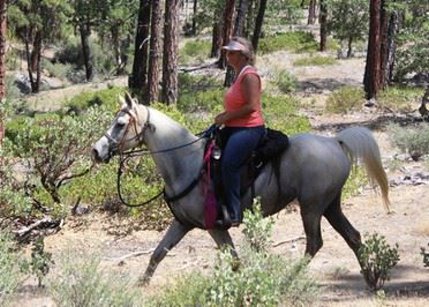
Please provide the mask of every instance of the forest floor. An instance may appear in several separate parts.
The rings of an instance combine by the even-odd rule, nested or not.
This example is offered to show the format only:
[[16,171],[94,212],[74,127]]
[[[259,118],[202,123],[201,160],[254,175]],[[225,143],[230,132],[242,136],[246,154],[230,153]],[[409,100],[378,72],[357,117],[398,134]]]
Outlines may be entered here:
[[[399,244],[400,263],[392,270],[391,280],[384,285],[385,298],[377,298],[367,290],[354,254],[337,232],[324,220],[321,227],[324,245],[310,264],[309,272],[322,288],[315,306],[429,306],[429,268],[424,268],[420,248],[427,246],[429,239],[429,181],[407,180],[417,174],[428,174],[427,162],[416,162],[404,157],[399,166],[392,159],[399,154],[399,150],[393,147],[384,128],[388,121],[385,114],[374,108],[368,108],[364,111],[343,115],[325,114],[323,109],[328,93],[342,85],[362,85],[365,58],[341,59],[336,65],[326,66],[294,67],[291,62],[298,56],[285,52],[279,52],[262,57],[257,64],[263,76],[267,76],[274,67],[278,69],[285,68],[297,76],[299,83],[298,94],[302,102],[301,111],[309,117],[315,134],[333,135],[340,128],[355,124],[364,125],[379,121],[374,134],[380,146],[382,156],[391,185],[390,196],[393,213],[387,214],[383,208],[380,195],[369,187],[363,188],[359,195],[343,201],[343,209],[345,214],[362,235],[376,233],[385,236],[390,245]],[[46,249],[57,259],[62,252],[70,248],[89,251],[100,251],[104,265],[136,277],[142,273],[149,261],[150,253],[163,236],[164,232],[150,231],[136,231],[124,237],[111,235],[109,229],[125,222],[97,213],[93,213],[88,216],[68,219],[60,232],[45,239]],[[147,293],[154,293],[181,274],[193,270],[207,272],[214,266],[216,247],[209,235],[202,230],[193,230],[168,255],[159,266],[150,285],[141,290]],[[283,211],[275,216],[272,251],[285,257],[297,258],[303,254],[305,247],[305,239],[298,206],[293,210]],[[14,306],[56,306],[43,290],[37,289],[33,280],[29,280],[16,298]],[[94,84],[40,93],[35,99],[39,103],[69,97]],[[240,242],[243,236],[241,226],[230,231],[240,253]],[[142,256],[128,258],[119,266],[121,257],[139,251],[143,252]],[[124,79],[119,79],[119,84],[125,85]]]

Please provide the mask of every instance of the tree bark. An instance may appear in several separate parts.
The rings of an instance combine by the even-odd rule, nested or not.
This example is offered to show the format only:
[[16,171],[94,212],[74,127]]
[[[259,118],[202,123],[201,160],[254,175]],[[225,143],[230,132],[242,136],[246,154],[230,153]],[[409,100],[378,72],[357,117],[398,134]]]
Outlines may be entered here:
[[[222,44],[226,44],[229,40],[230,39],[233,32],[233,17],[235,10],[235,0],[226,0],[225,5],[225,9],[223,15],[222,41]],[[221,51],[220,53],[219,68],[223,70],[226,66],[226,55],[224,51]]]
[[151,23],[150,46],[149,58],[148,81],[148,89],[147,94],[144,95],[143,104],[149,105],[150,103],[158,100],[159,90],[158,86],[159,80],[159,56],[160,50],[159,41],[160,29],[161,13],[160,0],[152,0],[151,17]]
[[308,13],[308,19],[307,24],[310,25],[315,24],[316,18],[316,11],[317,1],[315,0],[310,0],[309,4]]
[[326,0],[320,0],[320,12],[319,16],[320,30],[320,46],[319,50],[322,52],[326,51],[326,44],[328,32],[327,25],[327,7],[325,1]]
[[[210,56],[213,58],[219,58],[220,56],[220,49],[222,45],[222,40],[221,31],[222,27],[221,22],[218,20],[213,23],[212,34],[212,44]],[[215,17],[216,19],[216,15],[215,13]]]
[[193,3],[193,9],[192,26],[192,33],[194,36],[197,32],[196,27],[196,18],[195,18],[197,13],[197,9],[198,5],[197,0],[194,0]]
[[235,21],[234,32],[234,36],[243,36],[244,29],[244,25],[245,17],[247,13],[249,2],[248,0],[240,0],[239,4]]
[[259,38],[260,38],[263,24],[264,18],[267,2],[267,0],[261,0],[258,12],[255,23],[255,26],[252,39],[252,44],[255,52],[255,54],[258,48]]
[[166,0],[165,5],[164,43],[163,54],[162,90],[162,102],[168,105],[175,104],[178,99],[178,61],[177,57],[178,49],[178,34],[179,19],[178,19],[181,0]]
[[91,51],[89,44],[89,38],[91,33],[90,26],[86,24],[82,23],[79,25],[79,29],[81,40],[82,52],[83,56],[86,75],[86,80],[90,82],[93,78],[93,69]]
[[[7,0],[0,0],[0,104],[4,103],[4,100],[6,96],[6,88],[5,84],[6,74],[6,56],[7,44],[6,40],[7,24]],[[5,114],[0,113],[0,146],[1,148],[4,135],[5,127]],[[3,162],[0,156],[0,164]]]
[[392,11],[390,15],[388,28],[387,31],[387,54],[385,60],[385,80],[389,85],[393,80],[393,75],[395,63],[396,47],[395,38],[396,34],[399,30],[400,25],[398,12]]
[[381,16],[382,0],[374,0],[370,2],[370,22],[368,44],[366,65],[364,79],[364,87],[366,94],[366,98],[369,99],[376,98],[377,94],[380,89],[382,85],[382,80],[381,61],[381,39],[380,35],[381,25]]
[[141,96],[141,98],[147,84],[148,56],[149,44],[148,42],[150,30],[150,23],[151,9],[150,0],[140,0],[140,4],[137,25],[135,40],[134,60],[133,65],[132,72],[129,78],[128,84],[131,90],[139,96]]

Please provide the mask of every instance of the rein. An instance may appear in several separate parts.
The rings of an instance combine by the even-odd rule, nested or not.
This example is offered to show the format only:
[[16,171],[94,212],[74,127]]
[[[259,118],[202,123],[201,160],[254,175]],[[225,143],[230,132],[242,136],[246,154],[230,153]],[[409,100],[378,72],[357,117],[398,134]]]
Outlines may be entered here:
[[[190,184],[178,194],[173,196],[169,196],[166,194],[165,187],[157,194],[151,198],[139,204],[131,204],[124,200],[121,191],[121,177],[123,173],[123,167],[127,160],[133,157],[141,156],[149,154],[160,154],[180,149],[191,145],[202,140],[203,139],[212,137],[217,127],[213,125],[206,130],[196,135],[200,135],[196,140],[170,148],[154,151],[146,150],[148,149],[133,150],[125,152],[119,158],[119,164],[117,174],[117,190],[119,198],[124,205],[132,208],[141,207],[155,200],[163,195],[166,202],[170,205],[169,203],[181,199],[192,191],[198,183],[202,175],[203,164],[199,173],[194,180],[192,180]],[[132,140],[143,135],[146,129],[152,127],[149,121],[150,116],[148,111],[147,121],[141,132],[129,140]],[[118,142],[114,140],[116,145],[122,143],[122,141]],[[106,135],[107,139],[112,138],[108,135]],[[130,115],[132,115],[128,112],[126,113]]]

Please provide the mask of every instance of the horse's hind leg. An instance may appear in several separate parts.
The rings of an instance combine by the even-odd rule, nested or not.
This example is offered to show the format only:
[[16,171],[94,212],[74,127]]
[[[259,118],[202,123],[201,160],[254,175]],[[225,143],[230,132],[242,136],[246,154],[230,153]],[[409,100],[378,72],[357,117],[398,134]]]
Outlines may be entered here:
[[315,206],[311,206],[305,203],[306,202],[301,202],[301,215],[306,236],[306,247],[305,254],[314,257],[323,244],[321,233],[321,225],[320,227],[322,213],[318,209],[314,210],[314,208],[320,208],[321,204],[315,204]]
[[170,226],[167,232],[156,248],[152,255],[148,266],[143,276],[139,280],[139,284],[147,284],[152,276],[158,265],[163,259],[166,255],[168,251],[172,249],[191,229],[191,228],[182,224],[175,219]]
[[342,236],[349,246],[353,251],[358,259],[359,261],[358,251],[362,244],[361,239],[360,233],[353,227],[347,218],[346,218],[341,209],[341,193],[330,205],[325,211],[324,215],[336,231]]

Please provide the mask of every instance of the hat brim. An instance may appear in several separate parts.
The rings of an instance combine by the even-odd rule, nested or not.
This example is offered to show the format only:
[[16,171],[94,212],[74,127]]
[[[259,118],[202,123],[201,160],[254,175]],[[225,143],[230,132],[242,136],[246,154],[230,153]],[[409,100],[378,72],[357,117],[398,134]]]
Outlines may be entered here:
[[228,45],[223,46],[222,49],[228,51],[237,51],[246,52],[247,50],[247,48],[243,45],[236,41],[230,41],[228,44]]

